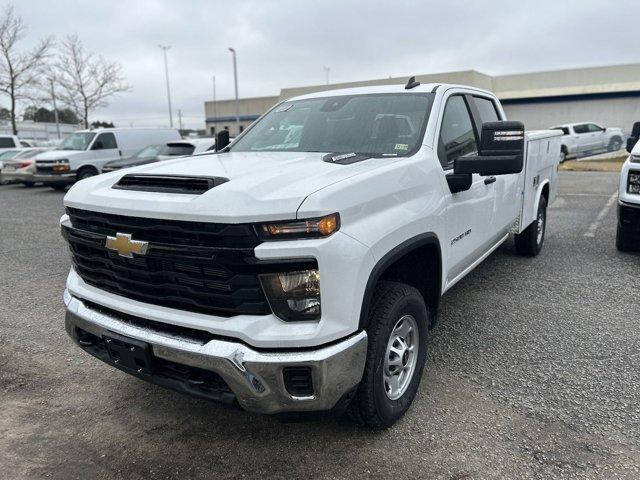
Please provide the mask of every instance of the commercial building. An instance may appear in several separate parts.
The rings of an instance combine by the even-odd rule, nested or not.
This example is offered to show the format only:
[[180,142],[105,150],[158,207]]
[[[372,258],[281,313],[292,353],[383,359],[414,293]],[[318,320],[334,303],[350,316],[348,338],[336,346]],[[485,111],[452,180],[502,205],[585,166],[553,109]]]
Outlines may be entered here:
[[[16,124],[18,132],[18,137],[25,140],[29,140],[37,142],[41,142],[54,141],[58,139],[58,128],[60,132],[60,138],[64,138],[80,128],[82,125],[77,125],[60,123],[57,127],[55,123],[26,121],[21,121]],[[0,122],[0,134],[12,134],[11,122],[6,121]]]
[[[611,66],[561,70],[498,76],[491,76],[474,70],[466,71],[416,75],[416,79],[423,83],[450,83],[470,85],[489,90],[495,93],[501,101],[509,118],[523,121],[528,129],[541,129],[557,124],[590,121],[606,126],[621,127],[626,133],[630,132],[633,122],[640,121],[640,64]],[[401,84],[406,83],[407,77],[390,78],[326,85],[287,88],[283,88],[279,95],[240,99],[240,125],[241,131],[277,102],[299,95],[321,91],[370,85]],[[237,133],[234,99],[215,102],[205,102],[206,129],[210,134],[223,128],[229,129],[233,134]]]

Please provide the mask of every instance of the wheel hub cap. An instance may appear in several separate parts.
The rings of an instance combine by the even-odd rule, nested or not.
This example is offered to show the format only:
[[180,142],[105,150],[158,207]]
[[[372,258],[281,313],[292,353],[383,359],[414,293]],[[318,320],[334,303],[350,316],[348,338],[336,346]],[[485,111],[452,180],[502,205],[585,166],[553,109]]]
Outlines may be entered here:
[[412,315],[404,315],[396,323],[392,331],[387,345],[384,362],[383,380],[386,394],[389,399],[396,400],[404,394],[410,383],[414,373],[417,362],[417,355],[419,336],[416,320]]
[[542,211],[538,213],[537,224],[537,243],[540,244],[542,240],[544,232],[544,223],[545,221],[544,214]]

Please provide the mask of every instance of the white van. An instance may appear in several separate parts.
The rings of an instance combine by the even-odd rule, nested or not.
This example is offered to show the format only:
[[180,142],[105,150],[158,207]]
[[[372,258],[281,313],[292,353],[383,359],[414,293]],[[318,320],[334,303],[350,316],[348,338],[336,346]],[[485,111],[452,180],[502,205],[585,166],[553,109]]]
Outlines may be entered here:
[[34,177],[36,182],[41,182],[56,189],[63,189],[69,184],[101,173],[103,166],[108,162],[129,157],[147,145],[166,143],[182,139],[177,129],[137,128],[107,128],[93,130],[81,130],[75,132],[63,140],[56,149],[42,154],[36,157],[36,173]]

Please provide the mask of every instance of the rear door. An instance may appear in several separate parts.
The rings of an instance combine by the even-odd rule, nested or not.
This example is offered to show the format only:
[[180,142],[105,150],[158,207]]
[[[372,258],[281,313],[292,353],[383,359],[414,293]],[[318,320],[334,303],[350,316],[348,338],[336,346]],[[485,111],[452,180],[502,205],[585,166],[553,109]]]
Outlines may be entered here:
[[[446,219],[447,245],[449,264],[446,282],[450,283],[489,249],[493,230],[492,224],[495,192],[493,185],[485,183],[485,178],[477,174],[473,174],[472,186],[469,190],[447,195]],[[447,97],[440,113],[440,122],[438,138],[438,157],[446,175],[453,174],[454,161],[458,158],[477,154],[478,132],[472,118],[467,100],[469,97],[457,92]]]
[[101,173],[103,165],[108,162],[121,159],[121,157],[116,137],[113,132],[104,132],[97,135],[94,140],[91,147],[91,162]]
[[[492,219],[494,234],[498,237],[502,237],[505,231],[509,229],[514,220],[519,216],[519,192],[520,174],[510,174],[506,175],[501,175],[485,177],[485,181],[491,182],[487,185],[495,191],[494,202],[494,215]],[[474,95],[469,97],[469,102],[474,119],[477,126],[477,130],[481,133],[483,123],[505,120],[505,118],[495,99],[491,97],[479,95]],[[496,237],[492,238],[497,241]]]

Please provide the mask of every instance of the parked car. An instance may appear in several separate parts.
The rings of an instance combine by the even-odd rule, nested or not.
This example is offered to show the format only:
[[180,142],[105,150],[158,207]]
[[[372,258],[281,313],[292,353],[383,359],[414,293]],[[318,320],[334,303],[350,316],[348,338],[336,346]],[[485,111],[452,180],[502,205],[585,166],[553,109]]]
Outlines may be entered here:
[[228,132],[218,134],[218,152],[143,166],[132,172],[117,171],[77,183],[65,196],[61,228],[74,260],[65,290],[66,330],[79,347],[103,361],[137,377],[204,398],[239,404],[245,409],[266,414],[349,410],[355,419],[372,427],[388,427],[402,416],[414,400],[423,371],[430,328],[436,323],[441,296],[514,234],[517,252],[533,257],[543,249],[548,207],[556,197],[561,134],[555,130],[526,133],[521,122],[508,122],[498,99],[490,92],[471,87],[440,84],[421,85],[412,79],[406,86],[376,86],[314,93],[282,102],[228,146]]
[[[180,141],[178,142],[170,142],[167,144],[151,145],[144,148],[129,158],[120,160],[116,160],[108,163],[103,167],[102,172],[105,173],[121,169],[153,163],[162,160],[182,156],[187,156],[193,154],[196,149],[196,147],[192,141]],[[202,143],[203,146],[209,144]]]
[[561,156],[560,163],[564,162],[567,158],[584,156],[588,154],[600,152],[605,150],[610,152],[617,151],[622,147],[624,134],[620,128],[612,127],[603,127],[595,123],[575,123],[550,127],[554,130],[558,130],[563,131]]
[[21,149],[19,147],[14,149],[0,149],[0,186],[9,182],[4,180],[3,180],[1,176],[4,169],[4,163],[11,158],[20,153]]
[[129,128],[108,128],[93,130],[83,130],[75,132],[63,140],[56,149],[39,155],[36,159],[36,173],[33,181],[45,183],[55,189],[62,190],[68,185],[80,180],[99,174],[105,164],[111,161],[128,157],[147,145],[158,144],[180,139],[179,132],[175,129]]
[[16,153],[12,155],[10,159],[4,161],[4,166],[2,169],[0,179],[5,183],[21,183],[28,187],[32,187],[36,183],[33,178],[36,170],[35,165],[35,157],[39,154],[49,150],[46,148],[23,148],[25,149],[15,151]]
[[21,140],[15,135],[0,135],[0,153],[9,150],[18,149],[22,147],[32,147],[31,143],[27,141]]
[[616,239],[616,248],[621,251],[627,251],[640,250],[640,143],[638,139],[640,135],[640,122],[636,122],[633,127],[631,135],[627,141],[627,151],[631,154],[623,165],[621,171],[619,184],[618,213],[618,219]]
[[[168,145],[175,148],[182,148],[186,151],[191,151],[186,155],[195,155],[210,151],[215,151],[215,138],[198,138],[196,139],[190,139],[171,142]],[[170,155],[160,155],[159,158],[161,160],[170,158]]]

